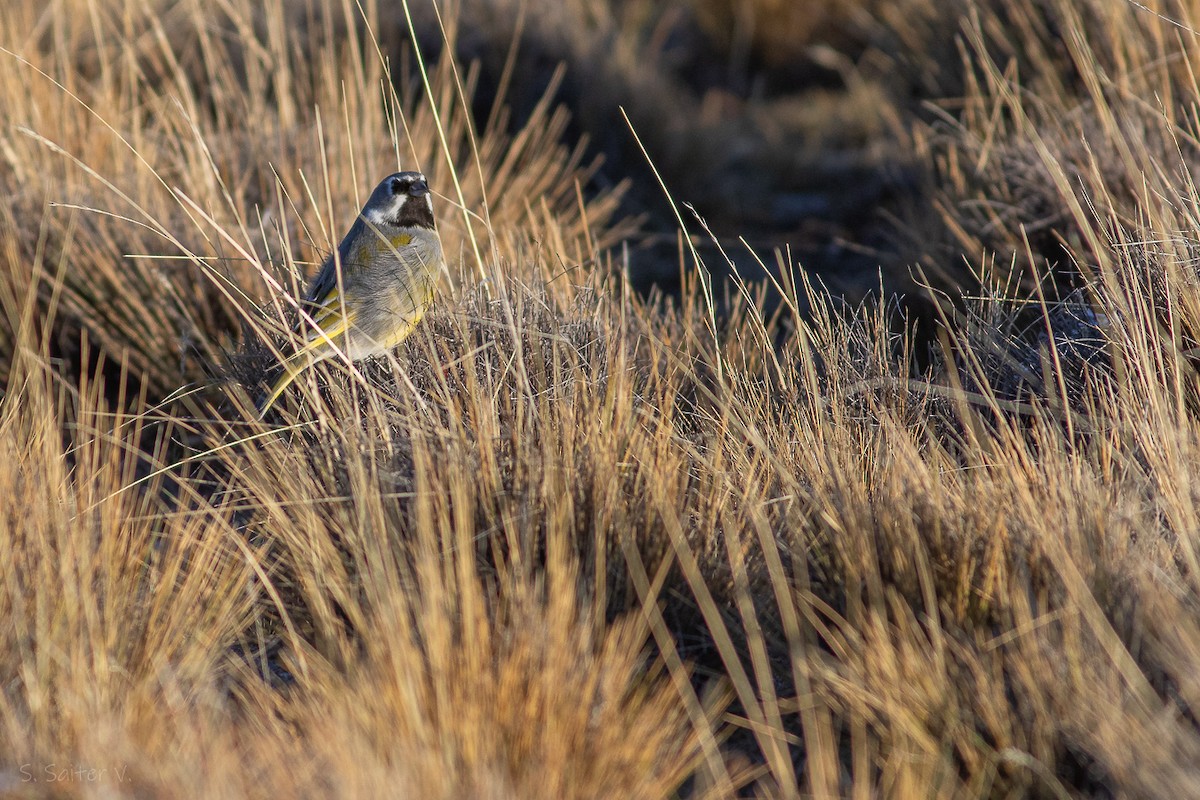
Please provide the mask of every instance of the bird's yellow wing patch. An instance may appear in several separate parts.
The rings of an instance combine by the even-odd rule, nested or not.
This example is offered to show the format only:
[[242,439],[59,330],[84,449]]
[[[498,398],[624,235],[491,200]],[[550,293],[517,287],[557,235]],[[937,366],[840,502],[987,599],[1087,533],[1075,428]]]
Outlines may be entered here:
[[335,306],[322,309],[314,318],[317,328],[308,334],[308,342],[300,352],[308,351],[327,344],[332,340],[345,333],[353,322],[354,315],[352,311],[343,315],[339,307]]
[[331,323],[334,322],[334,317],[341,317],[341,309],[340,305],[332,305],[318,309],[313,315],[313,320],[317,327],[323,330],[328,328]]
[[340,294],[338,287],[335,284],[324,296],[314,301],[319,307],[327,307],[336,302]]
[[339,315],[342,309],[342,305],[339,301],[340,295],[338,287],[334,285],[324,296],[311,302],[316,306],[312,311],[313,322],[320,328],[325,329],[335,315]]

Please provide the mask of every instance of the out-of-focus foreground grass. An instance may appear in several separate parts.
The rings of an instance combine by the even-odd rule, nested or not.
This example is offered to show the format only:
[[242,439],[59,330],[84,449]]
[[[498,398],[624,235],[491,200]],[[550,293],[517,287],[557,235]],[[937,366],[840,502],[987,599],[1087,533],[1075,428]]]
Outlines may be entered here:
[[[667,13],[648,2],[466,3],[412,9],[412,21],[396,3],[34,1],[10,3],[0,21],[0,344],[0,792],[5,796],[270,797],[1188,797],[1200,794],[1200,495],[1198,227],[1196,21],[1188,4],[1073,1],[798,3],[693,1]],[[310,370],[264,423],[251,408],[302,285],[379,177],[401,166],[429,174],[450,267],[432,315],[390,359]],[[686,209],[682,288],[671,299],[630,291],[627,203],[648,207],[662,189],[635,175],[620,104],[676,198],[719,220],[787,217],[810,166],[832,178],[902,170],[907,190],[825,195],[854,208],[826,219],[828,241],[859,232],[892,260],[882,291],[925,283],[935,319],[914,336],[893,303],[840,303],[786,253],[711,247]]]

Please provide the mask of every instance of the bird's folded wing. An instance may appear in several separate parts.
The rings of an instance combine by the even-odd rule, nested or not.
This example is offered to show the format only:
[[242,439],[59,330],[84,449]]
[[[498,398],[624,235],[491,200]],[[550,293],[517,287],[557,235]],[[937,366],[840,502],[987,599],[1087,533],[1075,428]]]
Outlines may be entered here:
[[319,345],[326,344],[340,336],[353,324],[355,315],[352,310],[343,308],[336,300],[331,300],[327,304],[323,304],[311,312],[315,327],[309,328],[306,332],[306,338],[308,342],[303,349],[308,350]]

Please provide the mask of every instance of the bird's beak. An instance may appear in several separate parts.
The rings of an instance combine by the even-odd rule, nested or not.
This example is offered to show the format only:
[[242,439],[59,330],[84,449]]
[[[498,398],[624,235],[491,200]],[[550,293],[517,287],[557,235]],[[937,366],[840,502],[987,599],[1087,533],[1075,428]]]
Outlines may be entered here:
[[429,188],[427,184],[424,180],[420,180],[411,184],[408,192],[411,197],[421,197],[429,194]]

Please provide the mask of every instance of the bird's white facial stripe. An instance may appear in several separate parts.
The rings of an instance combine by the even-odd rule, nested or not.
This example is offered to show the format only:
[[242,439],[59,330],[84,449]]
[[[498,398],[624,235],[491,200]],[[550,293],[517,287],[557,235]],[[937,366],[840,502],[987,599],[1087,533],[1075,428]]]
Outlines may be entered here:
[[366,219],[376,225],[391,224],[398,216],[399,211],[407,200],[407,196],[403,195],[394,196],[392,205],[387,210],[370,209],[365,213]]

